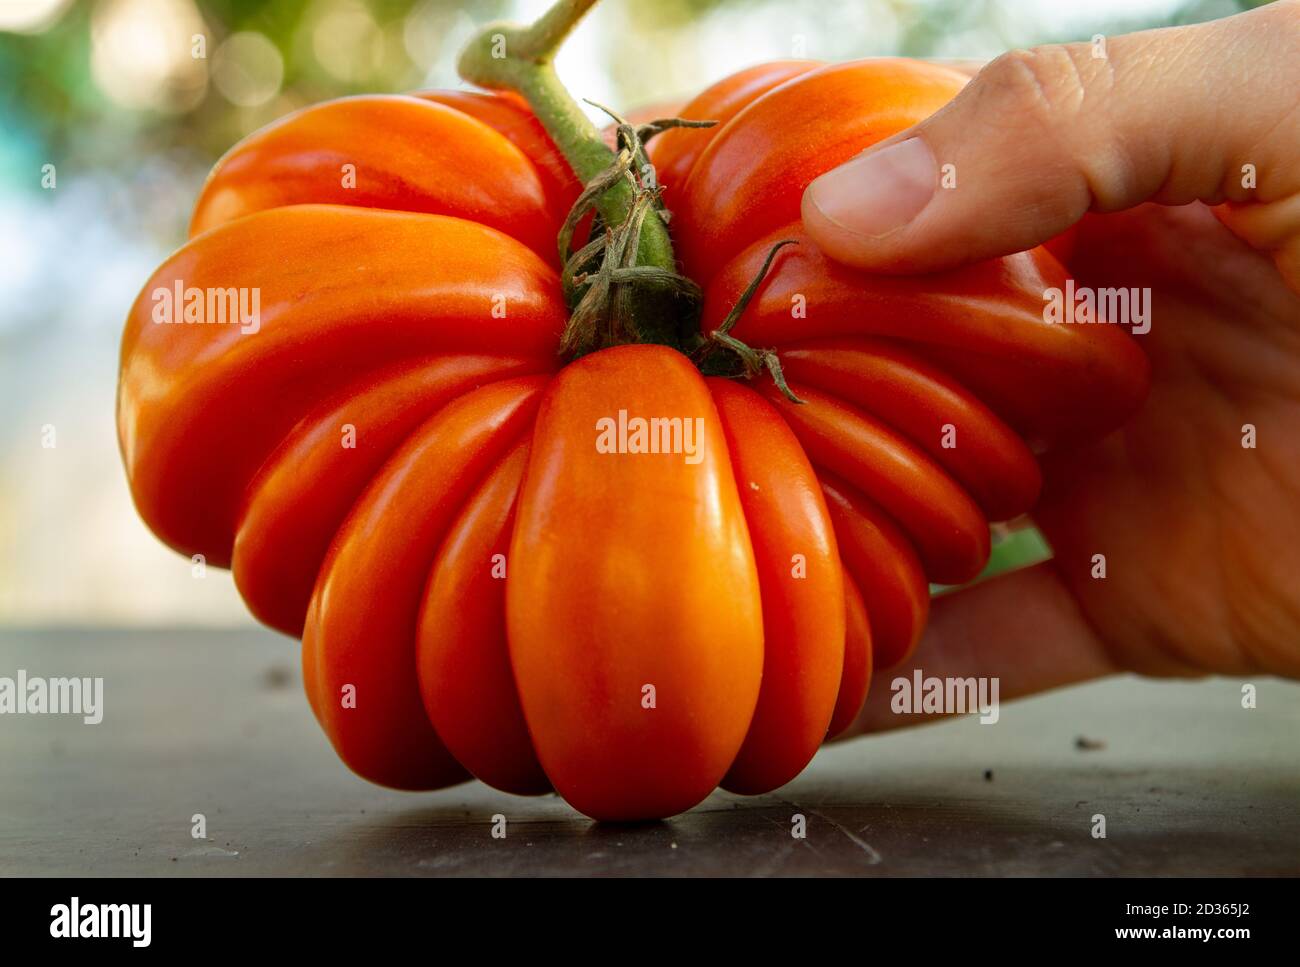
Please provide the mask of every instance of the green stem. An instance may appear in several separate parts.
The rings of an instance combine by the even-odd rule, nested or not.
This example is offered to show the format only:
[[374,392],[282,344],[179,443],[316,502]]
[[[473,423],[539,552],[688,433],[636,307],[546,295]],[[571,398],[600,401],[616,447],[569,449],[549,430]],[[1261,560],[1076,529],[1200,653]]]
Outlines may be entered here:
[[[599,131],[563,86],[555,72],[552,60],[564,40],[597,0],[560,0],[530,27],[496,22],[485,27],[468,43],[460,57],[457,70],[464,79],[485,88],[514,91],[525,98],[583,185],[613,166],[616,156],[600,137]],[[637,264],[675,271],[675,259],[666,226],[660,218],[647,218],[637,247]],[[606,226],[623,224],[636,199],[631,185],[621,180],[603,193],[596,206]]]

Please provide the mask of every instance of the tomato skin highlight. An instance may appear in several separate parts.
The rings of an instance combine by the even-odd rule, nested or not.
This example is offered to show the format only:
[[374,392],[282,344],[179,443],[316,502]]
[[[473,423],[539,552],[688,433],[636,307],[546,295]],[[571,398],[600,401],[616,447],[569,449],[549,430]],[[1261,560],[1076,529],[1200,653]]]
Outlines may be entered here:
[[[551,264],[557,260],[554,239],[558,224],[547,189],[532,162],[499,132],[461,112],[429,100],[401,95],[364,95],[325,102],[304,109],[258,131],[235,146],[218,163],[204,185],[191,224],[191,237],[254,212],[298,204],[330,204],[454,216],[487,225],[515,238]],[[441,175],[455,159],[465,174],[452,180]]]
[[710,128],[674,128],[659,134],[647,147],[647,152],[656,169],[656,179],[664,189],[664,202],[671,211],[675,206],[676,200],[698,159],[716,135],[737,114],[755,100],[789,80],[820,66],[819,62],[808,60],[784,60],[764,63],[729,75],[706,89],[682,108],[676,116],[693,120],[712,120],[719,123]]
[[764,644],[763,678],[757,706],[743,746],[722,782],[723,789],[744,794],[760,794],[784,785],[800,773],[824,740],[836,702],[844,660],[845,625],[844,582],[832,525],[814,472],[796,438],[777,411],[756,392],[726,379],[708,380],[722,422],[753,547],[763,608]]
[[[507,586],[507,622],[511,656],[525,716],[544,770],[556,788],[575,808],[599,820],[630,820],[671,816],[700,802],[715,788],[740,749],[757,702],[763,665],[763,626],[755,561],[723,434],[707,384],[684,355],[661,346],[629,345],[596,352],[572,363],[557,375],[540,405],[510,552],[511,571]],[[598,453],[598,421],[617,418],[621,409],[630,417],[699,420],[698,463],[688,463],[683,453]],[[643,708],[648,686],[653,687],[654,708]]]
[[459,111],[494,129],[532,161],[543,184],[558,224],[562,222],[581,190],[581,185],[539,121],[523,99],[511,93],[489,93],[459,90],[415,91],[412,96],[438,103]]

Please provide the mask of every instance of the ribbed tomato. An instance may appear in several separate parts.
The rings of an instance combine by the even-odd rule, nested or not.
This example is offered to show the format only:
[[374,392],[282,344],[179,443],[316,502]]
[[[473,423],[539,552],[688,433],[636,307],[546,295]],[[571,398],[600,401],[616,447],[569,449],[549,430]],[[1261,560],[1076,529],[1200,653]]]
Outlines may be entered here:
[[[1110,430],[1142,399],[1146,359],[1117,326],[1053,326],[1042,321],[1043,290],[1064,284],[1063,267],[1042,249],[930,278],[877,278],[828,262],[799,229],[799,196],[813,177],[937,109],[960,88],[960,75],[915,61],[885,60],[826,66],[794,61],[760,66],[722,81],[684,108],[683,117],[719,119],[715,128],[669,130],[651,144],[684,273],[703,287],[702,332],[716,329],[780,238],[802,242],[782,251],[733,333],[754,346],[775,347],[798,404],[770,383],[706,377],[675,347],[619,345],[567,361],[556,352],[568,315],[554,240],[581,187],[524,101],[509,95],[454,92],[356,97],[309,107],[244,140],[217,164],[196,206],[190,241],[157,269],[133,307],[123,340],[118,420],[124,462],[139,512],[165,543],[233,570],[240,591],[259,620],[303,640],[305,686],[318,719],[344,761],[363,777],[398,789],[432,789],[474,776],[511,793],[557,792],[598,819],[661,817],[690,808],[718,785],[746,794],[770,790],[798,775],[825,737],[853,723],[874,666],[897,664],[914,648],[926,617],[929,583],[972,579],[989,557],[989,523],[1029,511],[1041,484],[1033,450]],[[258,326],[159,324],[157,291],[258,291]]]

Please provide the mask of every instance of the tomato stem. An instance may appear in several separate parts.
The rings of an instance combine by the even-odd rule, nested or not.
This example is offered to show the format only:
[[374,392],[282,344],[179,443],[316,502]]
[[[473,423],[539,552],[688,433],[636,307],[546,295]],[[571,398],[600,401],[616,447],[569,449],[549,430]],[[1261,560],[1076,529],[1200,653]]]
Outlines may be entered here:
[[[597,0],[560,0],[531,26],[502,23],[488,24],[466,45],[457,65],[463,79],[489,89],[514,91],[526,99],[580,181],[585,185],[615,165],[616,157],[595,126],[558,79],[552,61],[562,43]],[[675,271],[676,263],[666,225],[658,217],[646,219],[638,243],[635,264]],[[620,178],[604,190],[597,201],[597,210],[606,226],[623,224],[636,202],[633,186]]]

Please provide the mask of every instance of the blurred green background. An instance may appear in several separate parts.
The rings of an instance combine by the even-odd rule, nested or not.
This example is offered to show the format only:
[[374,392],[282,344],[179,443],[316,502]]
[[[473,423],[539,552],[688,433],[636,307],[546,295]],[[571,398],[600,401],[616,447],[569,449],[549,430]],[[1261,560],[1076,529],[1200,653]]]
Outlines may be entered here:
[[[125,313],[152,268],[181,241],[198,185],[215,159],[240,137],[303,105],[348,93],[457,85],[454,55],[477,23],[502,17],[530,21],[546,2],[420,0],[0,0],[0,467],[0,623],[12,625],[151,624],[239,624],[251,622],[224,571],[193,577],[190,562],[159,545],[133,513],[117,455],[113,411],[118,341]],[[570,41],[557,65],[574,94],[623,108],[687,94],[734,70],[767,59],[797,56],[828,60],[892,54],[940,58],[990,58],[1006,49],[1225,16],[1253,3],[1130,0],[606,0]],[[1002,546],[997,564],[1042,551],[1031,535],[1028,542]]]

